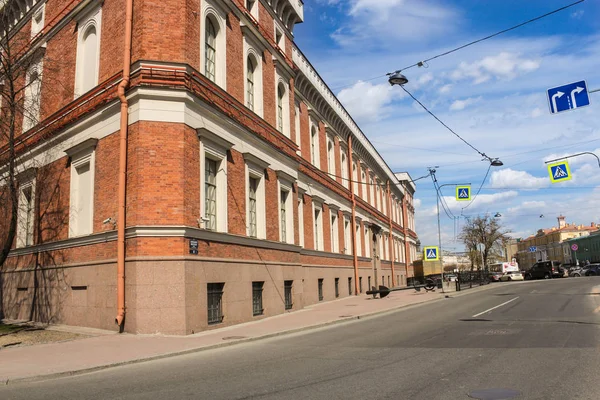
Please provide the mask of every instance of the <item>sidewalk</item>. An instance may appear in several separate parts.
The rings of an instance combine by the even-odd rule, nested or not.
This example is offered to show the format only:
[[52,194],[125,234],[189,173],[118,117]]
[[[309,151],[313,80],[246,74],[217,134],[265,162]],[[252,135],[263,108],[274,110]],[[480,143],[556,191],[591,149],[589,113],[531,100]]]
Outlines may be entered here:
[[[360,295],[310,306],[301,310],[247,323],[186,336],[116,334],[109,332],[98,336],[65,342],[4,349],[0,351],[0,383],[34,380],[93,371],[109,367],[177,355],[280,335],[384,313],[407,306],[443,298],[440,289],[430,293],[409,290],[393,292],[384,299],[372,299],[372,296]],[[81,328],[71,327],[76,332]]]

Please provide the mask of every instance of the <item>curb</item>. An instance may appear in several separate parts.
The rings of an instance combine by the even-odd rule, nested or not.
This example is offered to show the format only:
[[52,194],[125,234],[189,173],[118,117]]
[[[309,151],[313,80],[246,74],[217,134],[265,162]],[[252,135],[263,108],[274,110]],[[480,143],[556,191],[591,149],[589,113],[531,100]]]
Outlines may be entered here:
[[[310,330],[315,330],[345,323],[352,322],[362,319],[372,318],[394,313],[402,310],[424,305],[428,303],[443,301],[446,297],[436,297],[410,304],[401,305],[385,310],[373,312],[355,316],[341,318],[336,320],[321,323],[288,330],[265,334],[264,335],[234,340],[226,342],[180,351],[142,358],[129,360],[92,367],[75,370],[20,378],[8,379],[0,381],[0,385],[6,386],[15,384],[36,382],[59,378],[76,376],[101,371],[106,369],[175,357],[226,347],[267,339],[279,336],[294,334]],[[480,288],[473,288],[465,291],[465,293],[451,296],[447,293],[459,293],[457,292],[451,292],[443,293],[450,298],[463,296],[467,294],[482,291]],[[483,289],[492,286],[486,284]]]

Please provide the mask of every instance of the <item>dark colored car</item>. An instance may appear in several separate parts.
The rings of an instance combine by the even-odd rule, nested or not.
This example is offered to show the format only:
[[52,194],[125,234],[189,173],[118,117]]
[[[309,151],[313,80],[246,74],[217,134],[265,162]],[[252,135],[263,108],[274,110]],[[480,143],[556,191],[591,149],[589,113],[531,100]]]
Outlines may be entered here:
[[547,279],[564,277],[565,273],[565,269],[559,261],[541,261],[534,264],[524,275],[525,279]]
[[585,273],[584,271],[585,276],[600,276],[600,264],[590,264],[584,268]]
[[502,277],[503,273],[501,272],[491,272],[489,275],[490,281],[495,282],[499,282],[501,277]]

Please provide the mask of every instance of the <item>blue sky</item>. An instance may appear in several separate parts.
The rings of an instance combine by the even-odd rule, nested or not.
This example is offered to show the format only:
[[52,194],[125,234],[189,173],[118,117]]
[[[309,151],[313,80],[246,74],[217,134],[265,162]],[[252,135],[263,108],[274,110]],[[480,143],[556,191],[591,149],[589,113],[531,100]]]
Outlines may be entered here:
[[[590,89],[600,89],[600,1],[588,0],[578,5],[508,33],[429,62],[427,68],[413,68],[403,71],[410,81],[405,87],[457,132],[481,151],[504,162],[504,166],[491,169],[476,200],[465,209],[465,202],[455,202],[453,188],[444,188],[443,194],[453,214],[470,216],[501,213],[500,221],[516,237],[526,237],[541,228],[556,226],[559,213],[578,224],[600,223],[600,169],[593,155],[570,159],[573,180],[551,185],[544,160],[588,150],[600,155],[600,92],[591,94],[591,106],[551,116],[545,92],[549,88],[585,79]],[[296,42],[351,114],[394,171],[408,171],[414,178],[427,174],[427,166],[439,166],[437,176],[440,184],[471,182],[474,193],[482,183],[488,167],[478,154],[445,129],[417,105],[399,87],[390,87],[383,75],[563,6],[574,1],[540,0],[305,0],[305,22],[295,27]],[[436,197],[431,180],[417,181],[417,231],[424,246],[437,244]],[[455,238],[455,222],[442,214],[442,240],[444,249],[462,250],[462,246]]]

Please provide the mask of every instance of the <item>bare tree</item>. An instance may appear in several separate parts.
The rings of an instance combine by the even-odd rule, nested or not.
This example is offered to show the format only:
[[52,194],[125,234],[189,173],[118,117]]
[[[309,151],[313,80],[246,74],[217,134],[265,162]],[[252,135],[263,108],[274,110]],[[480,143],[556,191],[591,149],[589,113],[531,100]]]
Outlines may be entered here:
[[[478,270],[483,270],[491,259],[498,259],[504,245],[509,239],[508,234],[509,232],[500,225],[497,219],[487,216],[475,218],[467,221],[467,224],[463,226],[460,238],[462,239],[471,262],[471,271],[473,271],[476,265]],[[479,246],[482,246],[482,252],[478,251]]]
[[26,190],[21,185],[24,175],[29,174],[30,178],[37,179],[37,168],[32,162],[26,163],[21,162],[21,157],[29,151],[27,145],[28,131],[39,123],[41,111],[42,62],[47,64],[48,60],[44,59],[44,47],[32,45],[35,41],[27,31],[10,31],[14,21],[5,8],[0,10],[0,319],[4,318],[4,296],[6,264],[10,252],[15,243],[25,246],[35,243],[34,231],[39,223],[39,212],[37,198],[41,189],[46,189],[38,182],[36,191],[34,186]]

